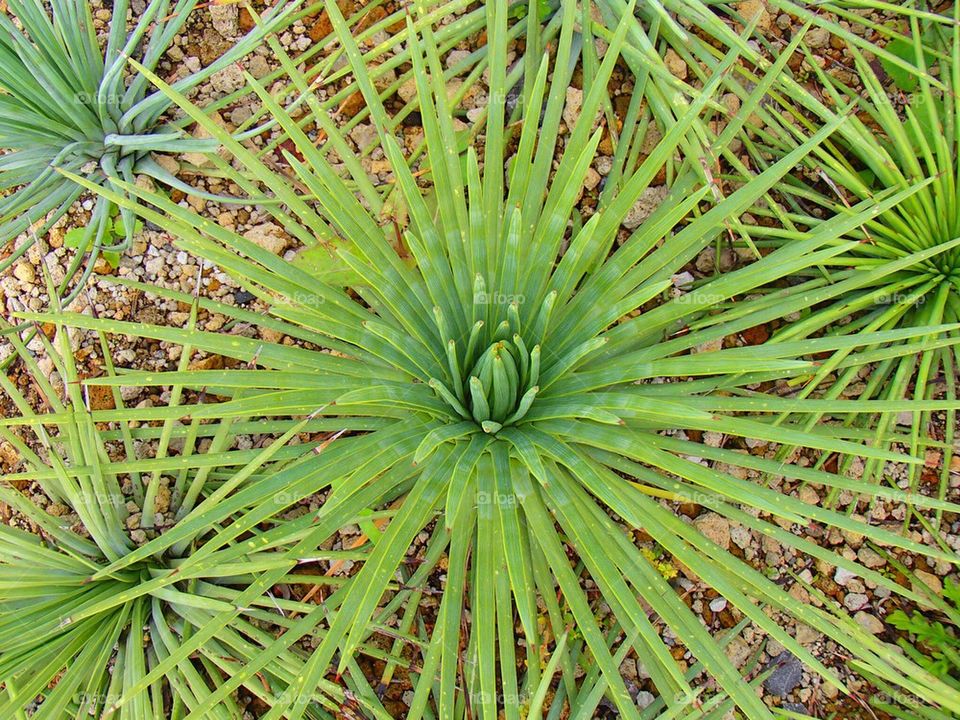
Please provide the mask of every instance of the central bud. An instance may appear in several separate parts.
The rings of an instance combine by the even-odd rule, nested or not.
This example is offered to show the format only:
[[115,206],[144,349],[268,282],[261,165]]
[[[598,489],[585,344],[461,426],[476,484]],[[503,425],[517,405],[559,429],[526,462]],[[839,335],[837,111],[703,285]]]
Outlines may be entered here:
[[488,433],[495,433],[503,426],[512,424],[523,417],[529,409],[538,391],[537,382],[539,374],[540,351],[538,346],[529,353],[518,333],[510,339],[498,340],[489,346],[480,356],[466,380],[469,395],[467,399],[469,410],[474,420]]
[[[454,341],[440,308],[434,310],[438,329],[445,340],[449,376],[444,380],[430,378],[429,385],[464,420],[476,422],[486,433],[495,434],[502,428],[516,423],[527,414],[539,390],[541,354],[539,343],[529,349],[520,333],[520,317],[518,303],[514,301],[506,308],[506,318],[490,332],[482,319],[475,322],[464,345]],[[556,293],[551,293],[545,301],[543,311],[532,329],[534,337],[540,338]],[[474,297],[486,298],[482,280],[478,277]],[[475,300],[474,309],[483,304]]]

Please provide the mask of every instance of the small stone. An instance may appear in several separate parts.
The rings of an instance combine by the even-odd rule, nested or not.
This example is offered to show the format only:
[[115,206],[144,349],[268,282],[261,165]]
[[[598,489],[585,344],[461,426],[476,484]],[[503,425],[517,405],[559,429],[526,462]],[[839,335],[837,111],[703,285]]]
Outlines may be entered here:
[[742,637],[734,637],[725,649],[725,653],[730,661],[735,667],[740,668],[752,655],[754,650]]
[[672,48],[667,50],[664,58],[664,62],[669,72],[676,77],[682,80],[687,78],[688,72],[688,68],[686,63]]
[[781,706],[782,709],[796,714],[809,716],[809,713],[804,705],[797,703],[785,703]]
[[743,549],[747,548],[752,541],[752,534],[750,530],[742,525],[738,524],[735,524],[730,527],[730,536],[732,541],[739,547]]
[[166,259],[161,256],[155,257],[148,260],[144,263],[144,270],[148,278],[149,277],[155,278],[160,276],[166,263]]
[[210,84],[213,89],[221,93],[228,94],[242,88],[245,84],[242,70],[236,64],[232,64],[225,67],[221,70],[213,74],[210,78]]
[[713,512],[708,512],[698,517],[694,522],[695,527],[705,536],[725,550],[729,548],[730,538],[730,526],[729,522],[725,517]]
[[164,513],[169,509],[171,497],[171,492],[168,486],[162,485],[158,487],[155,499],[155,509],[157,513]]
[[859,610],[868,605],[869,599],[865,594],[859,593],[848,593],[845,597],[843,603],[848,610],[853,611]]
[[800,661],[788,651],[781,651],[767,667],[776,667],[763,685],[770,694],[780,697],[785,697],[799,685],[802,679],[803,667]]
[[231,39],[237,34],[239,27],[239,7],[235,4],[231,3],[229,4],[210,4],[209,10],[213,27],[218,32],[226,39]]
[[[695,265],[698,271],[705,274],[711,273],[717,268],[716,257],[716,250],[712,245],[702,251],[698,256]],[[735,255],[726,248],[720,253],[720,262],[719,269],[723,272],[729,271],[733,267],[735,260]]]
[[936,594],[941,596],[943,589],[942,581],[935,575],[926,571],[920,570],[916,570],[915,573],[916,578]]
[[639,709],[643,710],[653,703],[655,699],[653,694],[647,691],[641,691],[637,693],[636,699],[636,703]]
[[19,452],[9,443],[4,440],[0,445],[0,467],[5,467],[12,470],[21,460]]
[[252,109],[248,106],[242,106],[231,110],[230,110],[228,115],[231,123],[236,126],[240,126],[253,115]]
[[345,117],[349,118],[353,117],[364,107],[365,103],[361,91],[356,91],[345,99],[338,109],[341,114]]
[[656,186],[646,188],[623,220],[623,226],[630,230],[634,229],[640,225],[662,204],[668,193],[668,188],[665,186]]
[[284,333],[270,328],[261,327],[259,331],[260,337],[267,342],[277,344],[284,338]]
[[704,444],[710,447],[719,448],[722,446],[724,439],[724,434],[716,431],[706,431],[703,436],[703,440]]
[[415,79],[411,78],[399,86],[397,93],[401,99],[405,103],[409,102],[417,96],[417,88]]
[[596,170],[591,167],[587,171],[584,183],[585,190],[593,190],[599,183],[601,179],[601,175]]
[[885,628],[883,624],[878,618],[871,614],[861,610],[854,615],[854,620],[866,630],[872,634],[877,635],[882,634]]
[[810,645],[818,641],[823,635],[806,624],[799,624],[797,628],[796,637],[797,642],[804,646]]
[[166,154],[154,153],[151,157],[157,164],[167,172],[173,175],[177,175],[180,171],[180,165],[174,157]]
[[110,410],[115,408],[115,405],[112,390],[109,386],[99,385],[90,385],[87,390],[88,392],[89,406],[91,410]]
[[270,73],[271,69],[269,64],[263,56],[259,55],[254,55],[249,62],[249,72],[254,78],[259,79]]
[[822,48],[828,46],[830,39],[830,33],[827,29],[820,27],[813,27],[808,31],[804,37],[804,41],[809,48]]
[[846,586],[848,582],[856,576],[855,573],[845,568],[838,567],[834,575],[834,581],[839,585]]
[[572,128],[576,123],[580,115],[583,98],[583,91],[577,88],[569,87],[566,92],[566,102],[563,112],[563,119],[568,128]]
[[20,262],[15,266],[14,275],[20,280],[25,283],[33,283],[36,277],[35,271],[32,265],[26,262]]
[[738,12],[748,23],[752,21],[759,15],[756,27],[758,31],[770,30],[773,19],[770,13],[767,11],[764,0],[743,0],[736,5]]
[[798,492],[799,499],[803,502],[810,505],[818,505],[820,500],[818,493],[811,487],[807,485],[803,485]]
[[210,356],[197,360],[191,361],[188,366],[188,370],[215,370],[222,369],[224,365],[222,356],[218,355],[210,355]]
[[875,569],[883,566],[886,564],[886,560],[873,550],[868,547],[861,547],[857,554],[858,560],[867,568]]
[[242,235],[243,237],[255,243],[273,254],[278,255],[282,253],[289,245],[289,239],[280,227],[274,223],[269,222],[252,228]]
[[709,607],[712,612],[717,613],[722,612],[727,606],[727,600],[721,597],[720,598],[716,598],[709,603]]

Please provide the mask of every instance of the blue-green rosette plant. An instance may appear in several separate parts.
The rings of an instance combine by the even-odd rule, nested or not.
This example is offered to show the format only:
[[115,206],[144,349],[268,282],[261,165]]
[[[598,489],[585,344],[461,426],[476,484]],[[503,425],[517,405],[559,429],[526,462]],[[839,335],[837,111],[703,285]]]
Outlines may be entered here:
[[[205,546],[179,564],[181,574],[202,570],[219,549],[234,541],[237,554],[275,548],[273,562],[147,674],[151,680],[190,658],[212,636],[289,579],[292,567],[324,550],[339,529],[357,523],[368,545],[351,574],[312,611],[189,708],[197,720],[249,682],[303,636],[317,641],[283,697],[271,698],[270,720],[316,716],[324,683],[352,678],[366,643],[384,642],[403,657],[412,688],[408,718],[594,717],[603,701],[627,719],[688,711],[700,688],[711,683],[749,718],[772,717],[755,688],[725,654],[722,641],[656,567],[636,536],[642,531],[703,587],[713,588],[741,616],[839,687],[844,683],[787,629],[790,621],[806,623],[835,641],[879,678],[960,711],[940,680],[896,654],[853,621],[796,599],[783,585],[728,551],[724,537],[698,528],[735,523],[797,554],[843,568],[906,598],[916,593],[807,537],[810,526],[852,532],[895,549],[955,562],[954,555],[765,486],[752,478],[778,477],[854,493],[873,493],[873,484],[747,451],[746,439],[803,446],[808,454],[903,459],[833,427],[804,427],[809,416],[837,419],[864,409],[923,412],[954,406],[949,400],[871,401],[777,397],[757,389],[815,371],[819,354],[849,349],[848,363],[862,363],[863,345],[920,337],[927,327],[738,347],[739,332],[806,307],[803,297],[753,298],[756,288],[825,262],[856,242],[836,240],[916,190],[883,192],[752,265],[673,296],[675,276],[845,121],[839,116],[775,163],[725,195],[703,180],[702,157],[687,157],[665,200],[630,233],[621,224],[678,148],[703,132],[701,115],[739,55],[732,49],[695,99],[673,98],[680,118],[641,164],[620,153],[612,187],[588,218],[576,208],[603,132],[593,126],[634,17],[631,9],[618,24],[566,134],[560,128],[575,61],[578,3],[563,2],[557,43],[517,85],[522,111],[508,124],[505,102],[518,77],[508,81],[508,3],[500,0],[485,7],[490,103],[482,126],[483,151],[460,152],[441,60],[430,25],[408,35],[424,135],[423,145],[405,154],[358,47],[334,1],[326,6],[374,124],[395,182],[373,185],[357,155],[342,142],[336,163],[252,77],[247,80],[297,150],[284,153],[290,176],[278,173],[147,69],[143,74],[231,153],[230,179],[269,190],[275,202],[264,206],[285,231],[328,264],[285,259],[150,190],[127,184],[99,192],[167,229],[184,248],[227,271],[268,308],[262,313],[199,299],[198,307],[287,335],[283,342],[185,328],[148,326],[76,314],[21,314],[21,318],[174,343],[231,359],[226,369],[130,373],[86,380],[86,385],[203,388],[224,401],[177,407],[92,412],[94,422],[145,420],[210,425],[229,438],[238,419],[271,428],[323,422],[325,449],[292,446],[290,463],[251,482],[224,480],[175,528],[102,565],[90,577],[97,582],[170,550],[189,529],[208,528]],[[642,714],[619,668],[627,657],[640,658],[659,700]],[[323,502],[306,520],[278,521],[278,509],[321,494]],[[942,500],[890,490],[889,499],[938,510],[955,507]],[[683,501],[714,512],[694,526],[675,512]],[[731,137],[765,93],[761,86],[732,120]],[[159,593],[178,578],[160,575],[131,592]],[[388,211],[384,196],[397,191],[408,223]],[[186,452],[185,473],[202,472],[203,459]],[[152,481],[146,486],[143,526],[150,523]],[[723,436],[720,444],[695,441],[704,431]],[[162,298],[189,300],[182,293],[156,288]]]
[[[80,174],[96,184],[118,189],[117,180],[132,183],[139,173],[193,193],[199,193],[174,177],[151,158],[151,153],[211,152],[217,143],[188,136],[183,127],[163,121],[171,102],[161,93],[156,92],[142,75],[130,72],[127,58],[137,58],[146,68],[155,69],[197,5],[197,0],[151,0],[128,29],[129,0],[115,2],[104,42],[97,36],[89,3],[82,0],[10,0],[7,13],[0,13],[0,152],[0,244],[7,244],[24,232],[30,236],[0,263],[0,271],[14,264],[80,197],[85,190],[62,173]],[[120,252],[131,245],[135,215],[122,207],[122,233],[115,233],[117,206],[100,195],[96,201],[82,238],[76,239],[76,253],[64,283],[69,283],[85,260],[88,274],[100,252]],[[266,34],[282,27],[298,4],[282,2],[265,14],[263,20],[214,62],[174,84],[181,91],[187,91],[254,50]]]

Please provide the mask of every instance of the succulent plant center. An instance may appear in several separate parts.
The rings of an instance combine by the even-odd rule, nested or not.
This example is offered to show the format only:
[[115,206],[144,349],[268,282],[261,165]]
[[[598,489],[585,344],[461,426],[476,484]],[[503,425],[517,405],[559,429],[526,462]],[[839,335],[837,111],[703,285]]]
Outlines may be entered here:
[[541,353],[539,344],[529,347],[521,335],[518,302],[509,303],[506,312],[508,319],[500,321],[491,334],[484,332],[485,323],[482,319],[475,322],[466,341],[458,344],[445,330],[445,323],[436,309],[438,327],[445,338],[449,375],[445,380],[431,378],[430,385],[461,419],[474,422],[486,433],[495,434],[502,428],[516,423],[527,414],[539,390]]

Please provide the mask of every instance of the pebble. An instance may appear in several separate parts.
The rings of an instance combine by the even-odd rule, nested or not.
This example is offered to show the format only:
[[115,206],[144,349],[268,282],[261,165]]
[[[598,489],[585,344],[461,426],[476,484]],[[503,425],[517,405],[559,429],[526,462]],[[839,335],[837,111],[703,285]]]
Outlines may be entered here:
[[935,575],[923,570],[915,570],[916,578],[936,594],[942,594],[943,588],[942,581]]
[[250,60],[248,69],[250,73],[254,78],[259,79],[270,73],[271,69],[270,65],[264,57],[260,55],[254,55]]
[[843,603],[848,610],[853,611],[860,610],[869,604],[869,599],[866,594],[858,593],[848,593],[844,598]]
[[[665,186],[654,186],[645,189],[626,216],[623,221],[623,226],[631,230],[635,229],[643,223],[664,201],[668,193],[668,188]],[[598,172],[600,172],[599,164],[598,166]]]
[[682,80],[687,78],[688,72],[688,68],[686,62],[671,48],[665,52],[664,62],[669,72],[677,78]]
[[802,678],[803,670],[802,663],[788,651],[783,651],[773,659],[767,667],[776,667],[763,685],[767,691],[773,695],[780,697],[785,697],[799,685]]
[[855,621],[871,634],[878,635],[884,632],[885,626],[876,616],[861,610],[857,612],[854,617]]
[[572,128],[579,118],[583,100],[583,90],[569,86],[566,91],[566,102],[563,112],[563,119],[568,128]]
[[19,262],[14,269],[14,274],[16,278],[26,283],[33,283],[36,278],[36,274],[32,265],[27,262]]
[[251,241],[270,252],[277,255],[281,254],[289,245],[289,239],[280,227],[274,223],[269,222],[254,227],[243,234],[243,237]]
[[748,548],[752,541],[752,532],[745,527],[739,524],[730,525],[730,536],[735,545],[743,549]]
[[743,0],[736,5],[737,11],[747,22],[754,20],[759,13],[759,17],[756,27],[759,31],[770,30],[773,18],[766,8],[764,0]]
[[857,557],[861,564],[868,568],[875,569],[883,566],[886,564],[886,560],[873,550],[868,547],[861,547],[857,553]]
[[831,34],[826,28],[818,27],[812,27],[806,34],[804,37],[804,42],[811,48],[821,48],[826,47],[829,43]]
[[713,512],[708,512],[698,517],[694,522],[695,527],[705,536],[725,550],[729,548],[730,540],[730,526],[729,522],[725,517]]
[[242,70],[236,65],[232,64],[213,74],[210,79],[210,84],[214,90],[221,93],[228,94],[240,89],[245,85],[245,81]]
[[151,258],[144,263],[144,269],[148,276],[159,277],[163,270],[167,259],[161,256]]
[[213,27],[218,32],[226,39],[232,38],[238,33],[239,27],[239,7],[235,4],[230,3],[228,4],[210,4],[209,10]]
[[845,568],[838,567],[834,575],[834,581],[839,585],[846,586],[849,581],[854,578],[857,577],[855,573]]

